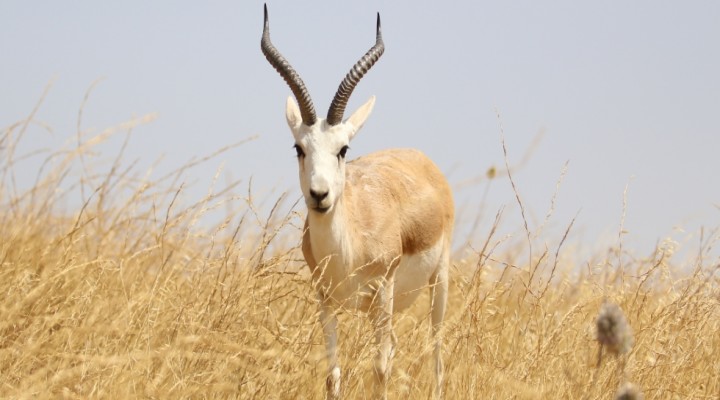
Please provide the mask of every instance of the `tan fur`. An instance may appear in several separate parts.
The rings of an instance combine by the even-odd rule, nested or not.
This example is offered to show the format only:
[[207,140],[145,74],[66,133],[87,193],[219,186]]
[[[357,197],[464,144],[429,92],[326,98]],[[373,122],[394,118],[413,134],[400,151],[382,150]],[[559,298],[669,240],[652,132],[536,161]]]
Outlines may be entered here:
[[[410,149],[396,149],[377,152],[355,160],[347,164],[344,200],[351,219],[350,225],[362,227],[364,237],[382,237],[399,235],[401,240],[400,254],[413,254],[428,248],[435,243],[443,233],[450,237],[454,218],[453,200],[450,189],[443,175],[432,161],[419,151]],[[378,253],[380,249],[367,249],[369,253],[366,258]],[[385,243],[374,243],[384,248]]]
[[[320,233],[314,231],[308,215],[302,249],[315,282],[325,287],[329,297],[345,305],[367,310],[374,291],[368,287],[375,279],[392,275],[402,256],[414,254],[428,249],[442,239],[449,244],[454,220],[454,209],[451,191],[443,175],[432,161],[419,151],[408,149],[392,149],[374,153],[347,163],[344,193],[338,204],[335,218],[346,218],[343,225],[349,228],[347,246],[353,250],[350,259],[345,259],[339,250],[334,254],[322,254],[312,248],[311,235]],[[344,302],[354,294],[365,295],[365,301],[354,303]],[[332,258],[327,265],[320,262],[328,257]]]

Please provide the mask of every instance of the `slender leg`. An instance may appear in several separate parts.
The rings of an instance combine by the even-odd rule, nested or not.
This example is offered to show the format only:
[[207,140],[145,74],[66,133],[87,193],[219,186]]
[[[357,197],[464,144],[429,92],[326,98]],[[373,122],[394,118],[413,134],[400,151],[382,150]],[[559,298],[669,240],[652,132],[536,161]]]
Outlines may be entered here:
[[435,372],[436,381],[435,394],[436,399],[442,399],[443,372],[442,353],[442,345],[441,328],[445,313],[448,294],[448,273],[449,259],[445,254],[441,261],[441,265],[437,274],[431,282],[431,312],[432,332],[434,344]]
[[378,399],[387,399],[387,383],[390,376],[393,346],[392,318],[393,306],[394,280],[392,277],[386,281],[379,283],[377,291],[371,309],[371,317],[375,332],[375,338],[379,347],[374,364],[375,382],[375,394],[373,398]]
[[321,294],[320,299],[320,314],[319,319],[323,330],[323,334],[326,348],[326,357],[328,370],[328,374],[326,382],[326,391],[328,400],[335,400],[339,399],[340,393],[340,378],[341,376],[337,353],[337,317],[328,300],[327,302]]

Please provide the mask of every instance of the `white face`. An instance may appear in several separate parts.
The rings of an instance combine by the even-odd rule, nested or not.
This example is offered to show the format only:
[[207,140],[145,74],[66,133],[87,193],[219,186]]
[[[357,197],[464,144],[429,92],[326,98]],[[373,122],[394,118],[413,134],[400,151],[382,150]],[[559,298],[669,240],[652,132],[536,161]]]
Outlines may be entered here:
[[323,119],[311,127],[303,126],[303,132],[295,136],[295,148],[297,152],[299,169],[300,184],[308,209],[315,212],[324,213],[330,211],[342,193],[345,182],[345,154],[348,148],[350,137],[347,130],[340,124],[329,128]]
[[369,115],[374,103],[374,97],[362,106],[347,120],[334,126],[328,125],[324,119],[320,119],[312,126],[303,125],[298,107],[292,97],[287,100],[286,117],[295,140],[295,147],[298,157],[300,184],[309,212],[321,214],[326,214],[331,212],[342,195],[345,183],[345,157],[349,143]]

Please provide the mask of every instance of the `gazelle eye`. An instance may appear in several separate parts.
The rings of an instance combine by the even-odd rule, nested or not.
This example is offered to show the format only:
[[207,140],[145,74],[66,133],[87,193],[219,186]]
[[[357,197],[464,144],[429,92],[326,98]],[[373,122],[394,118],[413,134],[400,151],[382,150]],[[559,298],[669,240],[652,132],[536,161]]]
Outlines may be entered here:
[[346,153],[349,148],[346,144],[345,146],[342,147],[337,155],[338,158],[345,158],[346,154]]
[[302,149],[298,144],[295,144],[294,147],[295,151],[296,149],[297,157],[299,158],[304,156],[305,155],[303,150]]

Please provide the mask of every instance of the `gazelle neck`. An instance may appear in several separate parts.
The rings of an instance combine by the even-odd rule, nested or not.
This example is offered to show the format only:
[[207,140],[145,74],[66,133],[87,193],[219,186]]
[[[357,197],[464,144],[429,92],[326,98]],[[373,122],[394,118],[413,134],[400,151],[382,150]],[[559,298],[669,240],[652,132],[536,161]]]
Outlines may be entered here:
[[326,213],[319,213],[313,210],[308,210],[308,214],[307,218],[313,252],[318,262],[328,257],[335,261],[346,263],[351,259],[352,239],[351,227],[349,217],[351,213],[347,208],[349,199],[345,198],[347,193],[343,193],[332,208]]

